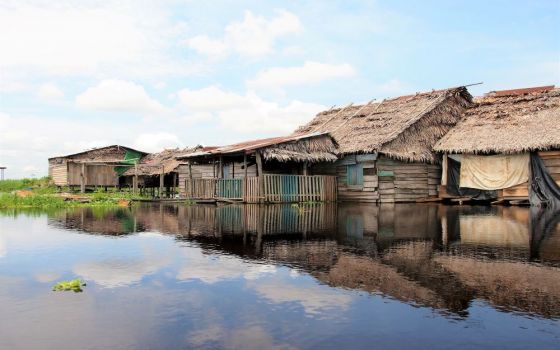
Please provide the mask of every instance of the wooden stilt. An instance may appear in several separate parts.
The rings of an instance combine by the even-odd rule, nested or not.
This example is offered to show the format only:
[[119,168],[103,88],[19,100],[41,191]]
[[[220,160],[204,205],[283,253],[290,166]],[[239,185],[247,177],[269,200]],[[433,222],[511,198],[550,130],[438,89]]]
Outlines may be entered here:
[[164,168],[162,165],[160,176],[159,193],[159,198],[161,198],[163,197],[164,185]]
[[85,163],[82,163],[81,170],[80,185],[80,191],[81,193],[85,193],[86,183],[86,167]]

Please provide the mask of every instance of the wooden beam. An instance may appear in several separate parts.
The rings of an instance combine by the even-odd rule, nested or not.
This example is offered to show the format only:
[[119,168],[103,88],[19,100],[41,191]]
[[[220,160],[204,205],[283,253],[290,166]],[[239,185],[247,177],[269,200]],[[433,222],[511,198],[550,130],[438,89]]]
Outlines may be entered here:
[[86,167],[85,163],[82,163],[81,170],[80,185],[80,191],[81,193],[85,193],[86,183]]
[[162,166],[161,169],[160,177],[159,192],[159,197],[161,198],[163,197],[164,189],[164,177],[165,175],[164,170],[164,166]]
[[218,178],[223,178],[223,157],[221,156],[219,157],[218,174]]
[[138,188],[138,165],[136,164],[135,163],[134,168],[135,168],[133,180],[133,194],[137,194]]
[[257,151],[255,152],[257,167],[257,175],[259,179],[259,190],[258,197],[261,198],[264,196],[264,179],[262,159],[261,154]]
[[443,155],[442,166],[442,170],[441,185],[446,186],[447,184],[448,163],[448,157],[447,153],[444,153]]
[[244,169],[244,178],[247,178],[248,173],[247,164],[247,155],[248,154],[244,153],[243,163]]
[[303,164],[303,175],[307,176],[308,174],[308,164],[309,163],[305,162]]

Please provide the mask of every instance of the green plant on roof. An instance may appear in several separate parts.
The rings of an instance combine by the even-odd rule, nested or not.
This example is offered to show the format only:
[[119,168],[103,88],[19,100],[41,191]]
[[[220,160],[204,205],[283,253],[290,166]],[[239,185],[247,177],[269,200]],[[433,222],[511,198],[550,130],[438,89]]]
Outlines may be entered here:
[[83,292],[82,287],[87,285],[80,279],[75,279],[73,280],[67,281],[63,281],[59,282],[53,286],[53,291],[72,291],[76,293],[81,292]]

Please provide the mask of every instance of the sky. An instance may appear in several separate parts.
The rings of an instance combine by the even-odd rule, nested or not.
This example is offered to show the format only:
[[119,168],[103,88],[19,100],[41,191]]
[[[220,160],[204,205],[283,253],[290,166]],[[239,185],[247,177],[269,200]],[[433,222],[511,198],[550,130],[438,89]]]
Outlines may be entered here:
[[327,108],[429,90],[483,82],[469,89],[474,96],[495,90],[555,84],[560,86],[560,1],[476,1],[314,1],[296,0],[292,1],[94,0],[1,0],[0,5],[0,166],[7,166],[6,177],[16,178],[47,175],[47,158],[112,144],[119,144],[150,152],[171,148],[198,145],[223,145],[250,139],[287,134]]

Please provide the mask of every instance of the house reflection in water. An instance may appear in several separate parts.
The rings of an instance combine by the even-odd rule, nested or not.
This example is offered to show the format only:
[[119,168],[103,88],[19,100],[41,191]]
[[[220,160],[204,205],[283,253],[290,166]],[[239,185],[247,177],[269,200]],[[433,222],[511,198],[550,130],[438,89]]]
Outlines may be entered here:
[[297,205],[171,205],[143,206],[121,209],[74,209],[53,214],[50,218],[51,224],[94,234],[119,235],[142,231],[153,231],[176,236],[177,240],[198,244],[207,254],[223,254],[288,266],[310,275],[328,285],[377,293],[420,306],[430,307],[459,316],[467,314],[472,300],[483,300],[505,310],[519,311],[546,317],[560,317],[560,230],[556,214],[531,213],[528,208],[512,207],[483,207],[406,204],[388,205],[301,204]]

